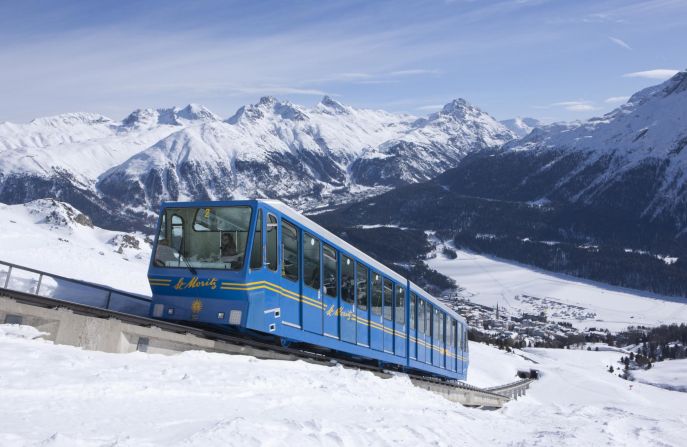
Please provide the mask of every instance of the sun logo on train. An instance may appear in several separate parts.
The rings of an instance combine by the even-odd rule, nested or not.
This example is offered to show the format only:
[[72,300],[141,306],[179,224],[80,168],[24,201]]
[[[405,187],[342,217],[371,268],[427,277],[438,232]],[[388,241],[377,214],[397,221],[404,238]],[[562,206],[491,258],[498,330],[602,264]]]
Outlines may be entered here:
[[197,314],[201,312],[203,308],[203,304],[201,300],[199,299],[197,299],[193,301],[191,306],[191,310],[193,314]]

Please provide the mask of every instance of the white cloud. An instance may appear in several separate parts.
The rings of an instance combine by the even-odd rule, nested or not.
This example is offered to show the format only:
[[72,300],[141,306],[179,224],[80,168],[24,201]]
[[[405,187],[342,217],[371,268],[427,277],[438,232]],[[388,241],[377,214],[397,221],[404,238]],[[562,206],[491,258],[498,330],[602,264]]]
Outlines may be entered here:
[[564,101],[551,104],[551,106],[558,107],[562,107],[566,110],[576,112],[580,112],[593,111],[599,109],[593,105],[590,101],[582,101]]
[[444,106],[441,104],[432,104],[434,105],[430,105],[420,106],[415,109],[420,110],[426,111],[424,110],[437,110],[442,108]]
[[672,69],[654,69],[650,70],[628,73],[624,74],[623,77],[636,78],[641,78],[663,80],[667,79],[675,75],[680,70]]
[[610,97],[605,99],[604,102],[608,104],[612,104],[623,103],[627,101],[630,97],[628,96],[613,96],[615,97]]
[[618,38],[609,36],[609,40],[610,40],[614,43],[628,50],[632,50],[632,47],[624,41]]

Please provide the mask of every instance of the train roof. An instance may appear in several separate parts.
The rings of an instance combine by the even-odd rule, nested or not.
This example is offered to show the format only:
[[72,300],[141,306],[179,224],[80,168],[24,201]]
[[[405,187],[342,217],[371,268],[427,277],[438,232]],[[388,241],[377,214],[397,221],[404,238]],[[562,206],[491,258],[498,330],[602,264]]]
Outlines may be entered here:
[[420,287],[362,251],[334,234],[286,204],[276,199],[253,199],[251,200],[216,201],[180,202],[163,202],[161,206],[207,206],[211,204],[215,206],[222,204],[230,205],[231,204],[255,202],[262,203],[274,209],[296,223],[308,228],[320,235],[383,274],[399,282],[405,283],[407,280],[415,292],[421,295],[426,299],[430,299],[453,317],[461,321],[465,322],[464,318],[451,309]]

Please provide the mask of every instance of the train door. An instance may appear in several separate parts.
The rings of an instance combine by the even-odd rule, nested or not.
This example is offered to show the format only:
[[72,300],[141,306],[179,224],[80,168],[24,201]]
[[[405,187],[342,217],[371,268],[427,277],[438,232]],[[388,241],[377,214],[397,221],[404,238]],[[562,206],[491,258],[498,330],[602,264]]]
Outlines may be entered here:
[[440,345],[439,341],[440,339],[439,326],[439,322],[440,312],[437,307],[432,307],[432,365],[436,366],[440,366]]
[[302,248],[301,252],[303,257],[302,263],[303,267],[302,282],[301,288],[302,294],[302,301],[301,299],[303,328],[307,331],[322,334],[323,319],[323,306],[321,286],[321,277],[322,273],[321,264],[321,243],[319,239],[307,232],[303,232],[302,237]]
[[282,297],[281,301],[282,319],[283,324],[293,327],[301,329],[301,311],[300,298],[301,294],[300,287],[300,265],[299,246],[300,234],[296,227],[282,218],[281,223],[281,282]]
[[384,278],[383,286],[384,290],[383,323],[384,327],[383,346],[385,352],[393,353],[394,346],[393,339],[393,309],[394,311],[393,302],[393,284],[391,280]]
[[456,346],[456,354],[458,362],[457,368],[458,372],[462,372],[463,364],[463,360],[462,345],[463,341],[462,324],[458,323],[457,326],[457,330],[456,337],[457,335]]
[[367,267],[357,261],[356,266],[356,315],[357,337],[357,344],[367,347],[369,347],[369,304],[368,281],[369,276]]
[[451,371],[457,371],[457,357],[458,357],[457,353],[458,349],[457,342],[457,322],[453,319],[451,319],[450,337],[451,337]]
[[426,306],[425,300],[420,298],[418,302],[418,323],[417,346],[417,360],[421,362],[426,362],[427,360],[426,353],[428,352],[426,348],[426,337],[425,335],[428,329],[426,325]]
[[[279,231],[277,217],[269,212],[264,214],[265,227],[264,234],[265,254],[263,273],[265,282],[268,284],[280,285],[281,279],[280,272],[278,268],[279,262],[279,242],[278,233]],[[271,288],[266,291],[266,296],[265,311],[275,308],[280,308],[280,312],[274,314],[274,318],[278,318],[283,322],[283,308],[285,303],[291,306],[297,305],[296,301],[292,300],[288,300]],[[266,314],[265,318],[269,321],[269,316]]]
[[400,285],[396,285],[395,298],[395,306],[394,319],[395,323],[394,328],[394,340],[395,344],[394,349],[396,355],[406,357],[406,308],[406,288]]
[[356,343],[355,301],[355,264],[354,260],[345,255],[341,255],[340,260],[340,291],[341,295],[340,306],[338,310],[340,326],[341,339],[351,343]]
[[369,318],[370,338],[370,347],[376,350],[383,351],[384,347],[383,340],[384,337],[382,312],[383,308],[383,280],[382,275],[374,271],[371,271],[370,278],[371,301]]
[[340,335],[339,328],[338,307],[339,309],[338,295],[338,268],[337,251],[332,247],[323,243],[322,253],[323,265],[323,302],[324,306],[323,317],[323,333],[327,336],[338,339]]
[[418,334],[417,327],[418,329],[417,320],[417,296],[414,292],[410,295],[409,318],[408,345],[410,359],[417,359],[417,347],[418,343],[417,340]]

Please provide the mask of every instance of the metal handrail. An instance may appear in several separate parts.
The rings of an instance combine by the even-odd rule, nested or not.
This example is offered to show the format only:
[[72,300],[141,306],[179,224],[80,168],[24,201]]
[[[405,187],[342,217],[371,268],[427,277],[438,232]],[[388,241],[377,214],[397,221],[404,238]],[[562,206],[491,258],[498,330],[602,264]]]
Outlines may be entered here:
[[13,270],[20,270],[34,273],[39,275],[37,286],[34,294],[38,295],[43,278],[45,276],[80,285],[95,289],[98,289],[108,293],[108,304],[112,293],[132,298],[136,300],[148,302],[150,301],[150,297],[143,295],[132,293],[94,283],[67,277],[39,270],[0,260],[0,264],[9,267],[3,288],[8,289],[10,279]]

